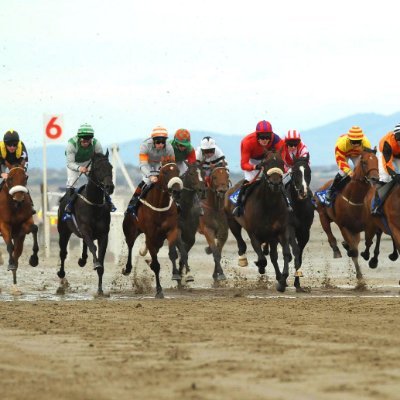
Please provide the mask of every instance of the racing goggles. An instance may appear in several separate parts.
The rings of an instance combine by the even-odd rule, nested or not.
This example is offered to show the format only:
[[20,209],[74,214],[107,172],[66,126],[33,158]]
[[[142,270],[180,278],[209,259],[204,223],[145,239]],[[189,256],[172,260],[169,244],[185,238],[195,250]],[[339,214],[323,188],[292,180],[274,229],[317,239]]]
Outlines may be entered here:
[[16,147],[18,146],[18,142],[6,142],[6,146],[11,147]]
[[290,140],[286,141],[287,146],[290,147],[297,147],[299,145],[300,141],[301,140]]
[[166,142],[166,138],[155,138],[154,140],[153,138],[153,143],[156,144],[164,144],[165,146]]
[[350,144],[353,146],[358,146],[362,144],[362,140],[350,140]]
[[260,133],[258,134],[257,135],[257,140],[271,140],[271,133]]

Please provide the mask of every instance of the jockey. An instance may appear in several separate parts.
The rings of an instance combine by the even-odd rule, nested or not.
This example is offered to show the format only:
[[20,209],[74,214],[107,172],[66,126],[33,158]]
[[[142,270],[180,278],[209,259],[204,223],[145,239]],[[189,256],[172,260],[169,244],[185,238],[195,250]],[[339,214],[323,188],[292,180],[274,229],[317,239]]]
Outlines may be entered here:
[[353,126],[347,133],[340,136],[337,140],[335,148],[335,154],[336,162],[339,168],[339,170],[334,179],[330,187],[327,189],[326,194],[325,202],[328,207],[331,203],[334,192],[341,188],[346,181],[346,177],[352,177],[353,172],[349,165],[349,159],[355,168],[360,159],[360,155],[364,148],[370,148],[371,146],[369,139],[364,134],[362,130],[359,126]]
[[145,140],[141,145],[139,152],[139,166],[142,173],[142,180],[138,185],[128,205],[126,212],[136,216],[138,206],[140,198],[144,196],[150,189],[152,185],[158,181],[159,170],[163,162],[175,162],[174,150],[171,144],[167,142],[168,134],[167,129],[161,126],[156,126],[151,133],[151,137]]
[[267,151],[274,150],[280,151],[283,145],[283,140],[278,135],[273,132],[270,122],[264,120],[259,122],[256,127],[256,131],[247,135],[241,142],[241,167],[244,172],[244,177],[245,179],[241,187],[237,200],[236,206],[233,211],[233,215],[240,216],[243,211],[243,201],[245,192],[248,186],[247,183],[256,179],[260,172],[260,163]]
[[302,142],[300,134],[297,130],[289,130],[284,140],[284,145],[281,149],[281,153],[285,168],[285,175],[283,179],[285,185],[290,182],[290,177],[291,169],[294,164],[295,159],[303,157],[309,157],[309,152],[307,146]]
[[174,139],[170,142],[173,148],[175,156],[175,161],[180,171],[180,177],[184,174],[187,169],[185,162],[185,160],[188,164],[192,164],[196,162],[196,156],[195,151],[191,143],[190,132],[186,129],[179,129],[175,132]]
[[[393,131],[388,132],[385,136],[383,136],[379,142],[379,153],[377,154],[379,171],[379,182],[377,185],[377,189],[382,187],[386,183],[390,182],[392,179],[388,169],[393,171],[398,174],[400,173],[400,123],[394,127]],[[372,210],[372,214],[379,214],[380,208],[390,189],[381,194],[382,198],[379,198],[378,190],[376,190],[375,195],[374,209]]]
[[201,141],[200,146],[196,150],[196,160],[200,165],[206,176],[206,180],[208,180],[212,169],[213,168],[220,163],[224,163],[223,165],[227,168],[227,163],[224,155],[222,151],[216,144],[215,140],[209,136],[205,136]]
[[[7,169],[7,164],[12,165],[18,164],[22,166],[27,170],[28,168],[28,154],[26,148],[24,144],[20,139],[18,132],[11,129],[4,134],[3,140],[0,144],[0,161],[1,177],[4,179],[0,186],[0,190],[8,176]],[[36,214],[33,204],[32,199],[28,191],[32,206],[32,215]]]
[[[67,167],[67,195],[69,200],[64,210],[63,221],[71,219],[72,215],[73,204],[78,195],[75,189],[76,184],[82,174],[87,174],[90,169],[90,161],[93,154],[98,153],[103,154],[103,150],[99,141],[94,136],[94,131],[91,125],[84,123],[79,128],[76,135],[68,140],[66,151],[65,151]],[[116,210],[108,194],[106,194],[106,199],[110,206],[112,212]]]

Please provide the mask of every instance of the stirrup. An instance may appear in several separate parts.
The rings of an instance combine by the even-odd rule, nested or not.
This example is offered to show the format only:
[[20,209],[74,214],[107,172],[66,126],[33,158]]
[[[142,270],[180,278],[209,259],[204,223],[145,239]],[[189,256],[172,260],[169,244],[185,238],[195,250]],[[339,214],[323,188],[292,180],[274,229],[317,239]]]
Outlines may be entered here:
[[111,212],[115,212],[117,210],[116,206],[112,203],[110,205],[111,208],[110,209]]

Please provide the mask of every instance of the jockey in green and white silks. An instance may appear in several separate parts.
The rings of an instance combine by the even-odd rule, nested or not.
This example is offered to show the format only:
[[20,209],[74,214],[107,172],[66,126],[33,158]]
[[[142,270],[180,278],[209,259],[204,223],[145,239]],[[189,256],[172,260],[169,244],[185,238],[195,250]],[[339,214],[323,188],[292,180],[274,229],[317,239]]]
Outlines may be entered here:
[[69,139],[65,154],[66,154],[67,168],[67,188],[74,188],[80,175],[89,172],[90,166],[88,167],[89,162],[94,153],[99,153],[103,154],[103,150],[99,141],[94,136],[93,128],[88,124],[82,124],[79,128],[76,136]]

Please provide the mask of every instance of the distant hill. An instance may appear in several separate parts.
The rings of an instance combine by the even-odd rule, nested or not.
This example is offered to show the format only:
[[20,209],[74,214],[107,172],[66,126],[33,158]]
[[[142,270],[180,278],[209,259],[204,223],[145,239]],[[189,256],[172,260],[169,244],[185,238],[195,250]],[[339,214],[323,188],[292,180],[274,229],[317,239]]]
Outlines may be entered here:
[[[350,127],[354,125],[360,125],[371,141],[372,145],[378,145],[379,139],[387,132],[400,122],[400,112],[387,116],[373,113],[357,114],[347,117],[313,129],[301,132],[302,136],[310,151],[313,166],[328,166],[335,164],[334,155],[334,148],[337,137],[342,134],[347,132]],[[216,141],[218,145],[225,153],[230,165],[232,171],[240,171],[240,142],[243,136],[235,135],[224,135],[216,132],[192,131],[192,142],[197,146],[205,135],[212,136]],[[119,147],[120,155],[124,163],[136,165],[138,157],[138,150],[143,139],[135,140],[119,143]],[[47,155],[47,164],[49,168],[59,169],[65,167],[64,146],[56,145],[48,146]],[[30,168],[42,168],[42,148],[29,148]],[[281,132],[282,138],[286,132]]]

